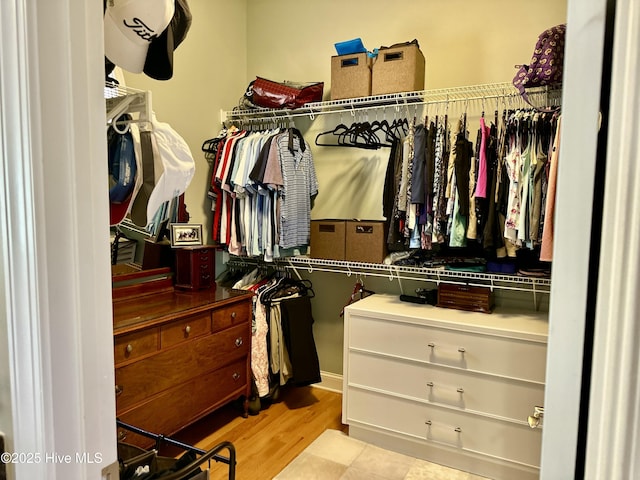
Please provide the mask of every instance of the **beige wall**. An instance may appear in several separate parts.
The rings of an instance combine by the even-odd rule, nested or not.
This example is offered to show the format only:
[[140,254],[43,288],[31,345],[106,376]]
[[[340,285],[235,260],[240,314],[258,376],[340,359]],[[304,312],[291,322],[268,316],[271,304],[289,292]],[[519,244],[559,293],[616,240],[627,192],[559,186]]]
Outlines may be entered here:
[[218,0],[189,0],[188,3],[193,17],[192,24],[186,38],[174,54],[174,76],[168,81],[158,81],[141,74],[137,75],[124,72],[127,86],[152,91],[152,105],[159,121],[169,123],[188,143],[196,164],[195,175],[185,195],[185,201],[193,223],[201,223],[207,227],[211,225],[210,204],[206,197],[209,180],[209,165],[200,149],[204,141],[217,135],[220,129],[220,110],[233,104],[241,94],[246,83],[247,34],[246,30],[247,0],[222,1]]
[[[515,73],[514,65],[529,61],[537,35],[547,27],[566,21],[566,3],[562,1],[490,0],[479,2],[464,0],[427,0],[396,3],[379,0],[364,1],[252,0],[224,3],[218,0],[189,0],[194,17],[192,31],[176,53],[176,74],[169,82],[157,82],[142,76],[127,75],[129,86],[152,90],[155,110],[159,119],[170,123],[189,143],[197,163],[196,175],[185,197],[193,222],[211,225],[210,205],[206,197],[209,167],[200,150],[202,142],[217,133],[220,127],[220,109],[228,110],[236,105],[248,82],[258,75],[275,80],[325,81],[325,100],[330,98],[330,57],[335,54],[334,43],[361,36],[367,49],[417,39],[426,59],[426,89],[510,81]],[[351,123],[351,117],[347,113],[319,117],[312,122],[305,118],[296,122],[311,145],[321,190],[312,213],[312,218],[381,218],[381,192],[388,152],[320,147],[313,145],[316,133],[333,128],[338,122]],[[336,274],[315,273],[310,276],[316,293],[313,303],[316,339],[322,370],[340,374],[342,370],[342,320],[338,314],[353,289],[354,278]],[[378,292],[400,293],[400,284],[384,279],[369,278],[366,285]],[[481,104],[468,105],[470,113],[479,113]],[[406,283],[404,293],[411,293],[418,285]],[[521,300],[530,308],[534,302],[528,296]],[[389,109],[387,118],[392,118],[394,111]],[[421,284],[428,289],[434,285]]]
[[[547,27],[564,22],[566,17],[566,3],[558,0],[545,0],[534,5],[524,0],[492,0],[481,2],[462,0],[407,1],[397,4],[381,0],[363,1],[249,0],[247,31],[248,39],[247,82],[258,75],[275,80],[325,81],[324,100],[330,100],[331,80],[330,59],[335,53],[334,43],[360,37],[368,51],[381,46],[417,39],[426,60],[426,89],[511,81],[515,73],[514,65],[528,62],[537,36]],[[338,218],[382,219],[381,191],[389,152],[385,149],[376,151],[356,149],[318,147],[313,144],[318,133],[329,130],[339,123],[351,124],[353,118],[346,113],[328,115],[311,122],[305,118],[296,122],[312,146],[321,189],[311,215],[313,219]],[[390,106],[385,112],[369,113],[369,120],[393,118],[396,109]],[[469,113],[481,111],[482,106],[477,102],[468,106]],[[448,114],[458,112],[453,105]],[[421,109],[417,109],[419,117],[426,112]],[[409,108],[411,116],[417,112],[414,108]]]

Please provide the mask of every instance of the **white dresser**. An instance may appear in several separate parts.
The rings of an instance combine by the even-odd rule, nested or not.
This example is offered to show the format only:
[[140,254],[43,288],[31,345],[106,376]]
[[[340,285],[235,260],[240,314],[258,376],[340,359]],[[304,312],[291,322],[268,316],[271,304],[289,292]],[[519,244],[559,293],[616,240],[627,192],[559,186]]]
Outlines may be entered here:
[[530,429],[526,418],[534,412],[534,406],[543,406],[548,326],[546,313],[496,309],[492,314],[468,312],[402,302],[396,296],[373,295],[347,307],[345,311],[343,395],[343,423],[348,424],[350,436],[396,451],[451,467],[496,479],[522,480],[539,478],[542,428]]

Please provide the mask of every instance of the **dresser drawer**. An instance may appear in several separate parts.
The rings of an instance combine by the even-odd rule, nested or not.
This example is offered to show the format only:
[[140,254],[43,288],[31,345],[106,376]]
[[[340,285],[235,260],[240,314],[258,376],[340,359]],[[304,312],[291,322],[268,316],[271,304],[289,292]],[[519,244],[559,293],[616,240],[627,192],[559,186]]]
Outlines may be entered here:
[[116,369],[115,376],[117,394],[116,399],[117,411],[121,411],[156,394],[168,389],[177,384],[184,383],[208,373],[236,360],[247,356],[250,350],[251,332],[249,323],[223,330],[223,331],[198,338],[186,343],[182,347],[164,350],[139,362],[135,362]]
[[156,351],[159,347],[158,328],[151,328],[145,330],[115,337],[114,346],[114,361],[116,365],[127,360],[131,360]]
[[423,404],[418,402],[359,389],[351,388],[348,393],[346,423],[356,423],[378,427],[390,432],[444,445],[470,453],[476,453],[533,467],[538,467],[540,463],[541,441],[542,429],[532,429],[525,425],[519,425]]
[[348,324],[349,348],[373,352],[462,369],[544,383],[546,363],[546,344],[511,338],[416,324],[368,318],[353,313]]
[[211,316],[210,311],[196,315],[165,325],[161,327],[161,348],[167,348],[194,338],[210,333],[211,323]]
[[463,411],[476,412],[524,422],[533,410],[534,405],[544,405],[544,384],[528,382],[480,374],[389,357],[352,352],[349,356],[347,380],[349,386],[358,386],[381,391],[385,393],[411,397],[436,405],[452,407]]
[[221,402],[225,403],[236,398],[245,393],[245,388],[248,384],[249,359],[247,357],[210,374],[204,376],[196,382],[192,390],[193,402],[193,408],[197,411],[201,411],[205,410],[215,403],[219,404]]
[[219,331],[228,327],[241,324],[250,321],[251,317],[251,301],[244,301],[246,302],[237,303],[220,308],[214,310],[212,314],[212,331]]
[[[156,434],[171,435],[221,405],[235,398],[243,393],[243,389],[247,384],[247,367],[246,360],[241,360],[183,385],[179,385],[118,416],[121,421]],[[122,428],[118,428],[118,438],[127,442],[145,448],[152,447],[153,441]]]

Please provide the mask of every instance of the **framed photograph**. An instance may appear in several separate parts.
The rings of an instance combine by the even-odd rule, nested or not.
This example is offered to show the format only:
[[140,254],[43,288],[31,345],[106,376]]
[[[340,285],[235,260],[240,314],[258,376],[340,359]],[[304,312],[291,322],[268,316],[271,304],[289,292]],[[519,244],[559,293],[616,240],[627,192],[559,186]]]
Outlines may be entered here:
[[203,245],[202,226],[201,224],[187,224],[173,223],[171,226],[171,246],[174,248],[186,246],[198,246]]

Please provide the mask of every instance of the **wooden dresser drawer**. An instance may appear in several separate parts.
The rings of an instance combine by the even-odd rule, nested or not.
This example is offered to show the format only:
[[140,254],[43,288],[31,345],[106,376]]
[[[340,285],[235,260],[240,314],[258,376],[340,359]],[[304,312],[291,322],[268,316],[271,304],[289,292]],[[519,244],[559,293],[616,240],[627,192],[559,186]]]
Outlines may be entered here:
[[526,425],[520,425],[437,407],[388,395],[353,388],[349,390],[349,403],[347,418],[349,424],[373,425],[384,430],[422,440],[428,443],[433,442],[446,445],[451,448],[473,454],[480,454],[537,469],[540,463],[542,429],[532,429]]
[[115,337],[114,346],[114,361],[116,365],[125,361],[134,359],[153,352],[159,348],[158,328],[152,328],[141,331]]
[[496,416],[524,423],[535,405],[544,405],[544,384],[529,382],[468,372],[447,367],[433,366],[428,364],[357,352],[352,352],[349,357],[348,376],[348,385],[414,398],[428,403],[480,414]]
[[177,384],[190,381],[247,355],[250,350],[251,335],[250,324],[246,323],[212,334],[194,339],[182,348],[173,348],[162,351],[144,361],[132,363],[116,369],[115,376],[117,388],[120,392],[116,398],[117,411],[121,411],[156,394],[168,389]]
[[251,301],[246,301],[241,303],[237,303],[213,310],[212,315],[212,329],[214,332],[219,331],[232,326],[241,324],[250,321],[251,317]]
[[206,312],[161,326],[161,348],[167,348],[194,338],[210,333],[211,323],[211,312]]
[[518,379],[543,383],[545,378],[546,358],[546,347],[545,343],[450,329],[364,317],[357,314],[352,314],[349,323],[349,348],[382,354],[439,365],[443,365],[473,371],[505,376]]
[[[153,433],[169,436],[228,401],[242,394],[244,388],[247,384],[247,360],[243,359],[186,384],[179,385],[118,416],[121,421]],[[153,446],[153,441],[122,428],[118,428],[118,438],[131,444],[146,448]]]

